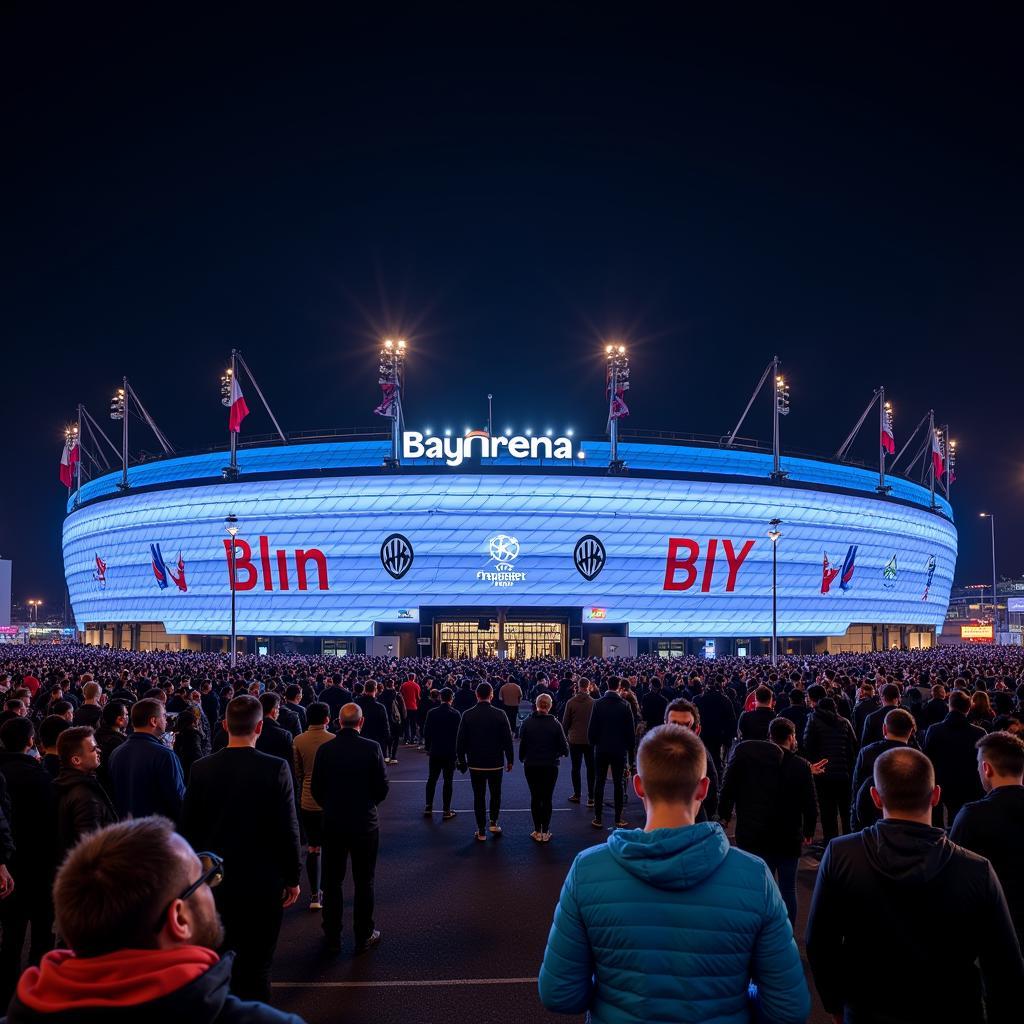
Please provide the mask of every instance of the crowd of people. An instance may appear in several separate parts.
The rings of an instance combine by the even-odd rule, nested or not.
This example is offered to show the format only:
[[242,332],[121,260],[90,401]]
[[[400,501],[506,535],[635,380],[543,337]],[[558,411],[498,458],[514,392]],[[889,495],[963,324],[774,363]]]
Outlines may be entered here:
[[[389,793],[388,769],[411,749],[427,755],[424,811],[450,821],[455,773],[469,773],[476,843],[501,837],[502,780],[520,761],[530,793],[534,843],[549,844],[557,781],[566,761],[570,803],[586,805],[603,842],[575,858],[562,889],[540,975],[540,1000],[550,1009],[606,1021],[738,1020],[803,1021],[811,1006],[796,944],[798,863],[805,854],[820,861],[806,932],[807,958],[825,1010],[848,1021],[1018,1021],[1024,964],[1024,651],[977,647],[788,658],[775,667],[763,659],[656,658],[511,661],[295,657],[243,658],[233,670],[219,654],[111,651],[73,645],[0,649],[0,1000],[12,1021],[131,1019],[144,1010],[229,1022],[298,1020],[270,1007],[270,974],[284,910],[301,899],[303,876],[330,955],[342,950],[343,880],[351,864],[354,953],[368,953],[382,940],[374,909],[374,876],[380,841],[378,808]],[[907,985],[942,965],[957,984]]]

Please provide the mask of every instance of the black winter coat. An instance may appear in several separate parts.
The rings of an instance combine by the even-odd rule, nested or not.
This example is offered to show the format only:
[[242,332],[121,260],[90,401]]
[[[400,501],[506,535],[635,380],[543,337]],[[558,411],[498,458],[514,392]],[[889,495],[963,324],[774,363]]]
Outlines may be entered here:
[[472,769],[494,769],[513,764],[515,759],[512,734],[507,715],[487,702],[479,702],[463,714],[458,731],[456,755],[458,761]]
[[768,707],[755,707],[754,709],[741,713],[738,720],[737,735],[740,740],[768,740],[770,723],[776,716],[775,709]]
[[56,834],[55,795],[52,778],[36,759],[27,754],[0,751],[0,773],[5,781],[15,848],[13,859],[7,863],[17,884],[39,883],[46,886],[52,881],[55,868]]
[[708,743],[714,744],[718,742],[726,743],[736,735],[737,720],[735,708],[730,700],[721,690],[710,689],[693,700],[700,712],[702,733]]
[[75,845],[81,836],[118,821],[118,815],[110,798],[100,784],[95,773],[64,768],[53,783],[57,796],[57,838],[56,860],[58,865],[71,847]]
[[815,708],[808,717],[804,737],[804,749],[807,760],[813,764],[824,758],[828,759],[824,774],[831,777],[851,777],[857,752],[857,742],[850,722],[834,712]]
[[363,710],[364,721],[361,731],[363,738],[373,740],[379,744],[385,752],[390,744],[391,728],[388,711],[378,699],[365,696],[361,696],[355,701]]
[[855,765],[851,790],[852,797],[851,808],[851,825],[854,830],[863,829],[881,820],[882,816],[870,796],[870,789],[873,784],[873,770],[875,762],[880,755],[891,749],[908,745],[901,741],[883,739],[863,747],[858,754]]
[[386,797],[390,789],[380,744],[362,737],[354,728],[342,728],[334,740],[320,745],[315,756],[311,780],[311,796],[323,809],[323,822],[326,833],[368,834],[379,827],[377,807]]
[[594,704],[588,729],[588,741],[598,754],[606,754],[612,756],[632,756],[635,750],[636,738],[633,716],[629,704],[614,691],[608,691]]
[[557,767],[559,759],[569,755],[568,744],[560,722],[551,714],[541,714],[535,711],[523,723],[520,730],[519,760],[527,766],[536,766]]
[[791,704],[779,712],[779,716],[788,719],[794,723],[796,738],[799,752],[803,753],[803,744],[806,722],[811,710],[806,704]]
[[458,731],[462,715],[449,705],[443,703],[427,712],[423,732],[425,749],[430,757],[454,761],[456,757]]
[[[949,842],[941,828],[888,818],[867,829],[831,840],[820,864],[805,936],[808,960],[825,1010],[833,1014],[845,1011],[847,1024],[932,1024],[946,1020],[960,1024],[1009,1024],[1020,1020],[1019,992],[1024,984],[1024,964],[1001,887],[989,862]],[[881,936],[900,936],[899,970],[857,970],[877,956]],[[941,971],[948,984],[909,983],[907,979],[935,979],[937,949],[941,951]]]
[[984,794],[977,772],[977,741],[985,736],[984,730],[970,724],[964,714],[951,710],[943,721],[929,727],[924,737],[923,751],[932,762],[935,769],[936,782],[942,789],[944,803],[957,808],[965,802],[982,799]]

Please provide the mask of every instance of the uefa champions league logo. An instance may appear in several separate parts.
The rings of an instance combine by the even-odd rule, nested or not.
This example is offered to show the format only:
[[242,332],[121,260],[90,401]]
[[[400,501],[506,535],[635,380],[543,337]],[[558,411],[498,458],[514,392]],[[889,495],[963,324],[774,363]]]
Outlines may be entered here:
[[481,570],[476,573],[476,580],[491,582],[493,586],[507,588],[526,579],[526,572],[515,570],[513,564],[520,554],[520,543],[516,537],[499,533],[488,540],[487,550],[490,558],[494,565],[490,570]]

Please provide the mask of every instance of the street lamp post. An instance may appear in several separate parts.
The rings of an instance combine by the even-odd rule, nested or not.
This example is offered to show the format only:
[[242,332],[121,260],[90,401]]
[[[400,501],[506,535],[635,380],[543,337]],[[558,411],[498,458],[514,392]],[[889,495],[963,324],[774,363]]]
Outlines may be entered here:
[[630,388],[630,368],[625,346],[621,344],[616,345],[608,344],[606,348],[607,365],[606,372],[606,387],[608,402],[608,427],[610,438],[609,474],[620,474],[625,471],[625,462],[619,458],[618,447],[618,420],[628,413],[624,400],[624,392]]
[[994,641],[998,643],[999,621],[997,586],[996,557],[995,534],[995,518],[994,513],[990,513],[982,512],[979,517],[989,519],[991,527],[991,548],[992,570],[993,596],[993,625]]
[[230,536],[230,556],[229,560],[230,574],[230,613],[231,617],[230,640],[230,666],[233,670],[236,666],[237,649],[236,634],[236,536],[239,528],[237,516],[230,514],[225,519],[226,530]]
[[772,543],[772,667],[777,666],[777,544],[782,535],[778,528],[781,523],[780,518],[773,518],[769,524],[771,528],[767,534]]

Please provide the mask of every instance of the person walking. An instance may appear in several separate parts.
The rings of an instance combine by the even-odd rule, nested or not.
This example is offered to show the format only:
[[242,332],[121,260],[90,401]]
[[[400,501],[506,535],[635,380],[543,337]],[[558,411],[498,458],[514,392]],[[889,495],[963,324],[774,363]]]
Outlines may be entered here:
[[397,753],[398,747],[404,734],[407,712],[404,701],[396,687],[396,682],[392,676],[385,681],[383,691],[377,693],[378,699],[387,712],[390,729],[390,739],[388,747],[385,751],[385,764],[394,766],[398,764]]
[[311,782],[316,753],[322,745],[334,739],[334,735],[327,730],[330,708],[323,702],[312,702],[306,711],[308,725],[306,730],[295,738],[293,747],[294,772],[297,789],[300,795],[300,821],[307,846],[306,867],[310,888],[310,911],[322,910],[321,859],[323,837],[322,809],[311,794]]
[[548,694],[541,694],[536,699],[534,713],[524,721],[520,736],[519,759],[524,765],[524,770],[531,796],[531,810],[534,827],[531,838],[540,843],[550,842],[551,837],[552,797],[557,780],[559,759],[569,755],[569,747],[561,725],[551,713],[553,698]]
[[523,693],[521,688],[514,680],[510,679],[500,687],[498,692],[501,708],[509,719],[509,724],[514,737],[518,735],[518,715],[520,706],[523,699]]
[[[990,862],[952,843],[941,829],[931,826],[931,811],[941,798],[931,762],[919,751],[907,747],[888,750],[875,760],[872,796],[884,819],[860,832],[835,839],[827,847],[819,868],[806,933],[807,957],[824,1009],[836,1019],[866,1023],[955,1021],[959,1024],[1009,1024],[1020,1020],[1019,994],[1024,984],[1024,963],[1004,894]],[[877,960],[880,936],[899,936],[899,962],[878,970],[856,969]],[[936,950],[942,950],[941,975],[948,983],[936,980]]]
[[428,755],[428,777],[426,785],[424,816],[432,815],[437,782],[443,775],[442,794],[442,820],[449,820],[457,815],[452,808],[453,784],[457,755],[457,739],[461,716],[452,706],[454,695],[450,688],[445,687],[440,692],[440,704],[429,711],[425,720],[423,735],[425,749]]
[[613,832],[608,841],[576,856],[561,891],[538,979],[541,1003],[552,1012],[587,1015],[592,1024],[662,1024],[708,1020],[737,1024],[755,1019],[782,1024],[804,1024],[810,1011],[810,1000],[797,947],[778,891],[762,860],[731,847],[719,823],[695,823],[696,811],[707,787],[705,746],[692,731],[665,724],[648,732],[640,743],[634,788],[646,811],[645,828]]
[[416,746],[417,730],[419,722],[418,711],[420,703],[421,690],[415,672],[411,672],[398,690],[405,704],[407,713],[404,725],[405,731],[405,746]]
[[815,778],[824,845],[837,835],[849,833],[850,817],[852,773],[857,752],[857,743],[851,723],[837,713],[835,702],[824,694],[824,688],[816,684],[810,688],[809,696],[812,703],[812,711],[807,720],[804,738],[804,755],[810,763],[825,761],[824,771]]
[[716,678],[709,681],[702,692],[692,701],[698,709],[703,726],[702,741],[710,752],[720,776],[723,770],[725,757],[737,731],[737,719],[735,707],[723,688],[722,681]]
[[768,741],[744,740],[733,748],[723,777],[719,805],[719,816],[724,828],[736,809],[736,846],[762,858],[776,880],[792,926],[796,928],[797,908],[797,869],[802,848],[813,840],[818,814],[816,794],[810,764],[797,755],[795,727],[791,720],[779,717],[770,722]]
[[586,806],[591,809],[594,805],[593,793],[595,776],[594,751],[588,737],[590,720],[595,702],[591,694],[592,684],[588,679],[581,679],[577,684],[577,693],[567,701],[563,714],[562,723],[569,747],[570,755],[572,793],[568,798],[571,803],[581,803],[581,764],[586,766]]
[[[506,715],[492,706],[493,690],[489,683],[483,682],[476,687],[477,704],[462,715],[456,739],[456,757],[461,770],[469,769],[474,799],[474,810],[477,828],[476,839],[481,842],[486,840],[486,830],[496,836],[501,835],[502,829],[499,823],[502,782],[502,768],[509,773],[512,769],[515,755],[511,729]],[[487,798],[489,794],[490,817],[487,817]]]
[[893,683],[886,683],[880,689],[880,706],[869,712],[864,718],[859,740],[861,748],[877,742],[883,739],[883,724],[887,715],[890,711],[900,707],[902,695],[900,687]]
[[[861,748],[855,763],[852,784],[851,827],[855,832],[871,825],[881,819],[881,813],[872,800],[870,793],[873,782],[874,762],[887,750],[908,746],[916,728],[915,720],[908,710],[893,706],[885,716],[882,726],[883,733],[882,738]],[[871,722],[869,715],[866,725]]]
[[990,732],[977,742],[978,773],[986,795],[982,800],[965,803],[958,813],[950,831],[951,841],[989,860],[1002,886],[1019,940],[1024,949],[1024,740],[1007,732]]
[[609,690],[594,704],[588,728],[588,740],[595,752],[595,779],[593,795],[595,804],[595,816],[591,824],[596,830],[604,827],[602,822],[605,784],[609,769],[612,776],[615,827],[628,827],[622,816],[624,797],[624,780],[627,766],[633,759],[636,747],[634,719],[631,709],[615,687],[609,684]]
[[323,810],[323,929],[328,952],[340,953],[343,915],[343,884],[347,863],[351,859],[354,888],[353,925],[356,954],[365,952],[380,943],[381,935],[374,922],[374,876],[379,847],[379,828],[378,805],[386,799],[389,787],[383,753],[379,744],[360,735],[364,720],[360,704],[349,703],[340,710],[338,736],[317,748],[309,790],[312,798]]
[[270,1001],[270,970],[281,927],[283,910],[297,901],[300,890],[301,852],[291,764],[255,748],[263,726],[263,710],[258,698],[244,693],[229,701],[225,715],[229,740],[224,748],[194,763],[182,808],[181,832],[197,850],[219,850],[225,865],[224,883],[217,889],[217,905],[224,922],[226,947],[236,952],[232,973],[232,989],[240,998]]
[[770,724],[776,716],[774,694],[770,687],[766,685],[760,685],[754,690],[755,706],[750,710],[744,711],[740,714],[737,725],[737,736],[740,741],[755,740],[768,741]]
[[185,789],[183,772],[177,755],[160,740],[167,731],[167,718],[164,704],[158,699],[142,699],[131,707],[132,734],[112,752],[108,771],[114,788],[114,798],[120,817],[141,817],[156,814],[175,820],[179,818]]
[[369,679],[364,685],[363,693],[355,701],[363,711],[363,724],[361,728],[361,734],[364,739],[376,741],[380,745],[383,757],[387,758],[391,740],[391,725],[388,713],[383,704],[377,699],[378,685],[375,680]]
[[964,803],[983,799],[984,793],[977,771],[977,744],[985,735],[985,731],[969,722],[967,716],[970,709],[970,699],[964,691],[956,688],[950,692],[948,700],[948,713],[942,721],[929,727],[925,734],[922,749],[934,765],[936,780],[941,792],[941,807],[935,806],[934,824],[942,826],[942,808],[946,811],[947,823],[951,826]]
[[99,783],[96,772],[100,762],[100,754],[91,727],[67,727],[57,738],[57,748],[61,769],[53,784],[56,795],[56,830],[57,852],[55,862],[59,864],[82,835],[116,822],[118,815],[110,798]]

